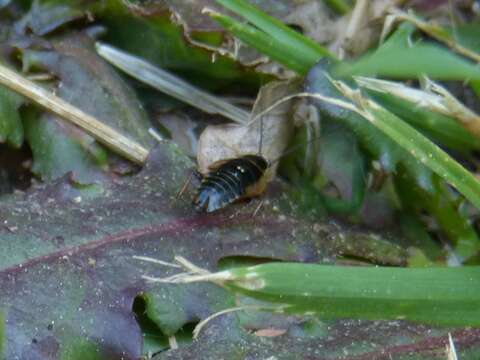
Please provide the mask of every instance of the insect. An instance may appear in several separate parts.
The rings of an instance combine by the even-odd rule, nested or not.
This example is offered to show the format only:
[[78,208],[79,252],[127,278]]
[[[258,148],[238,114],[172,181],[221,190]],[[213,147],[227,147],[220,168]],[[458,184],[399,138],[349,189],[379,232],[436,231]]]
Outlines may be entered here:
[[[223,150],[227,150],[223,159],[214,162],[209,165],[197,155],[201,178],[201,184],[197,189],[192,203],[198,211],[211,212],[221,209],[236,201],[259,196],[263,194],[269,182],[274,176],[276,168],[275,164],[285,155],[284,151],[293,131],[293,123],[291,115],[292,107],[291,99],[287,96],[296,90],[298,84],[287,82],[272,82],[261,88],[252,111],[252,116],[247,126],[227,126],[210,128],[209,136],[204,137],[205,131],[199,140],[199,144],[204,140],[204,145],[208,145],[215,150],[218,143]],[[230,149],[241,149],[241,151],[229,153]],[[264,129],[267,136],[263,145]],[[258,151],[255,155],[255,149],[258,145]],[[203,155],[203,159],[209,157]]]
[[236,158],[228,158],[219,160],[208,166],[208,171],[204,173],[197,172],[198,177],[202,180],[193,199],[193,204],[197,211],[208,212],[213,212],[221,209],[234,202],[260,196],[265,192],[267,185],[274,175],[274,165],[284,156],[306,145],[319,139],[319,137],[315,136],[302,143],[296,145],[287,151],[283,151],[276,159],[268,159],[262,155],[263,125],[261,120],[260,133],[259,150],[257,154],[252,154],[242,155]]
[[250,198],[261,195],[266,190],[267,180],[266,171],[269,166],[268,162],[262,155],[245,155],[238,158],[221,160],[214,163],[209,168],[210,172],[202,178],[201,183],[194,198],[193,203],[198,211],[212,212],[222,208],[238,200]]

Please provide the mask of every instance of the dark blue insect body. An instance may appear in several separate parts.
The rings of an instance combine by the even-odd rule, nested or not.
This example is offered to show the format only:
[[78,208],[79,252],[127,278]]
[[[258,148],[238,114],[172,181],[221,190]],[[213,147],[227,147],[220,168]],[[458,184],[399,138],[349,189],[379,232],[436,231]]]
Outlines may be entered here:
[[266,159],[259,155],[246,155],[238,158],[218,161],[210,166],[210,172],[204,176],[194,198],[193,203],[198,211],[212,212],[228,205],[235,201],[261,195],[264,191],[266,187],[265,173],[268,167],[268,163]]

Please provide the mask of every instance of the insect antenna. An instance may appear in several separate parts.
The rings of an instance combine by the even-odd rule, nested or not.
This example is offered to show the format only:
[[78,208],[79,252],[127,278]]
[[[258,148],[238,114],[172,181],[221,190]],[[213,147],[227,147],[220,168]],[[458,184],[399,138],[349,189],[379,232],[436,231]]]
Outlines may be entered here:
[[263,141],[263,132],[264,126],[263,115],[260,119],[260,125],[259,129],[260,133],[259,145],[258,154],[260,156],[262,155]]
[[[255,121],[259,121],[259,133],[260,131],[259,141],[258,156],[262,156],[263,145],[264,125],[264,116],[269,111],[273,110],[273,107],[269,107],[268,111],[262,111],[258,116],[257,114],[249,124],[249,125],[253,125]],[[285,151],[278,157],[272,161],[268,161],[269,167],[281,160],[285,156],[297,150],[301,147],[307,145],[316,141],[321,137],[317,136],[306,141],[296,145],[289,149]],[[284,100],[282,100],[276,104],[275,107],[279,105]]]

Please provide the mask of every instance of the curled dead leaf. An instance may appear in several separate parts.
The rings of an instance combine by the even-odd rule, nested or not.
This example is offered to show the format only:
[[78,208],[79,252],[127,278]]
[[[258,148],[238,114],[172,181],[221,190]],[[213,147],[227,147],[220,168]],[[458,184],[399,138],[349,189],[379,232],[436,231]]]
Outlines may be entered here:
[[[233,124],[209,126],[205,129],[200,137],[198,144],[197,158],[199,171],[203,174],[209,173],[209,166],[215,162],[221,160],[235,158],[248,154],[260,154],[272,165],[268,171],[268,178],[273,177],[276,167],[276,160],[282,156],[288,144],[293,127],[292,114],[292,101],[286,101],[247,126]],[[272,82],[261,88],[250,117],[252,119],[279,100],[298,91],[299,87],[299,81],[286,81]]]

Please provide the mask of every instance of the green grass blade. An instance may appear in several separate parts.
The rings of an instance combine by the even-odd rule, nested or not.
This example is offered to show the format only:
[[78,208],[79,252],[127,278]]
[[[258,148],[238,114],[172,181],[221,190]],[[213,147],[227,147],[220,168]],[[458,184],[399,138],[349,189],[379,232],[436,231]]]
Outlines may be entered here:
[[409,39],[411,32],[411,26],[408,24],[403,24],[391,38],[372,53],[365,55],[350,63],[343,62],[338,64],[335,73],[341,76],[354,75],[364,75],[386,77],[403,79],[406,78],[415,78],[426,75],[433,79],[450,80],[480,80],[480,68],[475,64],[456,54],[446,48],[432,43],[420,42],[411,45]]
[[350,64],[345,64],[339,65],[338,72],[339,75],[376,75],[382,77],[399,78],[397,79],[410,78],[415,78],[423,75],[427,75],[431,78],[445,80],[462,80],[467,79],[480,80],[480,69],[468,61],[444,48],[436,45],[426,44],[417,44],[412,47],[404,48],[399,47],[386,49],[379,48],[375,53],[365,56]]
[[374,100],[393,113],[427,135],[432,140],[467,155],[471,151],[480,149],[480,140],[473,135],[454,119],[444,115],[430,111],[430,110],[408,101],[389,94],[372,90],[366,91]]
[[273,60],[277,61],[292,70],[300,74],[305,74],[313,64],[305,58],[293,56],[289,48],[283,47],[268,35],[254,27],[240,22],[223,14],[211,12],[209,15],[220,24],[220,25],[233,34],[244,43],[253,47],[262,53],[267,55]]
[[401,319],[424,322],[439,325],[470,326],[480,326],[480,267],[436,268],[347,267],[291,263],[271,263],[245,268],[237,268],[229,271],[235,279],[226,281],[224,285],[233,290],[264,300],[291,305],[286,311],[300,313],[312,312],[323,318],[394,319]]
[[290,28],[277,19],[266,14],[254,6],[243,0],[216,0],[217,3],[243,17],[255,26],[286,47],[296,50],[300,55],[313,64],[319,60],[322,56],[334,57],[329,51],[318,44],[310,38],[306,37]]
[[478,208],[480,209],[480,182],[468,171],[456,161],[427,138],[405,122],[392,113],[372,101],[366,101],[362,105],[366,111],[370,114],[369,120],[379,129],[395,141],[399,145],[408,151],[415,158],[436,173],[442,178],[459,190],[462,194]]

